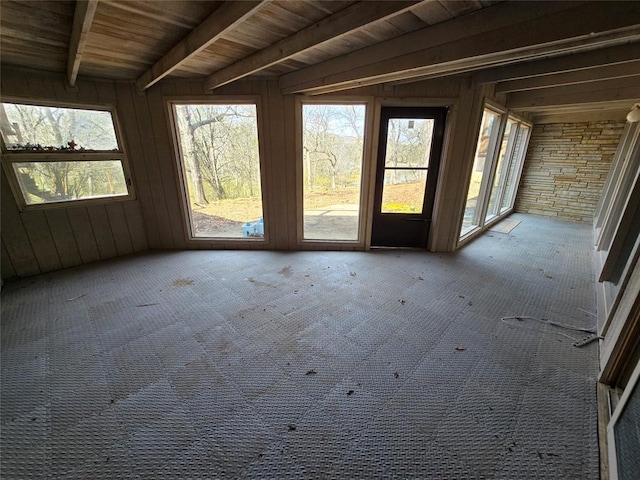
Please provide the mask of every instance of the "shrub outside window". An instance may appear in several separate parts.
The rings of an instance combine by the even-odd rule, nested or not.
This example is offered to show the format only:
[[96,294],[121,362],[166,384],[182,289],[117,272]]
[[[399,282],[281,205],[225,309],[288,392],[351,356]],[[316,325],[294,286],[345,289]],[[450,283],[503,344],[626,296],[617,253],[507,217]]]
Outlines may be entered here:
[[107,199],[130,199],[133,195],[126,157],[119,138],[113,112],[105,108],[70,107],[4,102],[0,104],[0,130],[2,134],[3,148],[2,162],[10,184],[21,207],[26,208],[71,202],[103,203]]

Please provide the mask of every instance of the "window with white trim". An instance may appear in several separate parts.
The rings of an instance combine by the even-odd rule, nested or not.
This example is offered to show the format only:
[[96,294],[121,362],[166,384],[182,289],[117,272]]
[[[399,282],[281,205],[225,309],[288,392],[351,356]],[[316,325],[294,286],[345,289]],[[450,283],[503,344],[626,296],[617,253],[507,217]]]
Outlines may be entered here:
[[461,228],[460,239],[465,239],[485,229],[512,211],[523,165],[531,128],[529,124],[502,110],[488,106],[484,108],[476,149]]
[[24,209],[69,202],[103,202],[107,199],[126,199],[134,197],[126,157],[120,141],[113,111],[104,107],[79,107],[44,105],[5,101],[0,104],[0,131],[2,135],[2,161],[6,174],[19,206]]

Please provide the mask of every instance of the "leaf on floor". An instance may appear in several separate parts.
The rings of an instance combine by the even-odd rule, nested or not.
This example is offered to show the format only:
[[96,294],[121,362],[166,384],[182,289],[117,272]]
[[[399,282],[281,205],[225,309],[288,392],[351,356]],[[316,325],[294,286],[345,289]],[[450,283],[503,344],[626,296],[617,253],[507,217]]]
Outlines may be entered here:
[[459,351],[464,351],[467,349],[464,347],[458,346],[454,348],[456,349],[454,350]]
[[86,296],[87,295],[86,293],[72,298],[70,298],[66,300],[67,302],[71,302],[78,299]]
[[311,369],[312,370],[308,370],[305,374],[306,375],[315,375],[318,373],[315,370]]

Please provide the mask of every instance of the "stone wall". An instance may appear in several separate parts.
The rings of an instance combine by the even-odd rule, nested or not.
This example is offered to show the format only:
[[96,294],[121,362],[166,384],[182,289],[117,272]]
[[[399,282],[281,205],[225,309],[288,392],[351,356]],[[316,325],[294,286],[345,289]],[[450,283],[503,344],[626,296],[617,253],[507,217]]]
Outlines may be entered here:
[[534,126],[517,195],[515,210],[519,212],[551,216],[578,221],[591,221],[625,124],[619,121],[599,121],[597,122],[539,124]]

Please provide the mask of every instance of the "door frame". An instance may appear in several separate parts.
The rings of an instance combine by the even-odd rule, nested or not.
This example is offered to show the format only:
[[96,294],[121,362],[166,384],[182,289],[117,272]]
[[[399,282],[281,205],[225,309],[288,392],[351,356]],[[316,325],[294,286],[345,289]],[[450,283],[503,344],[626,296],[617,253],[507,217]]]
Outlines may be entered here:
[[440,212],[443,192],[444,178],[447,174],[452,148],[451,139],[459,114],[459,98],[421,98],[409,97],[399,98],[384,97],[376,98],[371,127],[371,146],[367,160],[368,180],[367,191],[368,193],[364,245],[366,251],[371,250],[371,238],[373,222],[373,207],[374,203],[377,161],[377,155],[379,144],[380,124],[382,107],[440,107],[449,109],[446,120],[434,201],[431,225],[427,241],[426,250],[433,251],[436,245],[442,217]]
[[[379,137],[378,148],[375,154],[375,181],[374,202],[372,206],[373,218],[371,237],[376,237],[376,247],[383,246],[426,249],[433,214],[439,169],[442,157],[442,149],[448,112],[448,107],[382,106],[379,126]],[[407,213],[383,213],[383,196],[386,188],[385,184],[386,172],[394,167],[387,167],[386,162],[389,137],[389,127],[393,119],[433,120],[431,144],[427,153],[429,160],[425,167],[416,167],[421,170],[426,170],[427,174],[424,179],[424,193],[421,199],[421,212]]]

